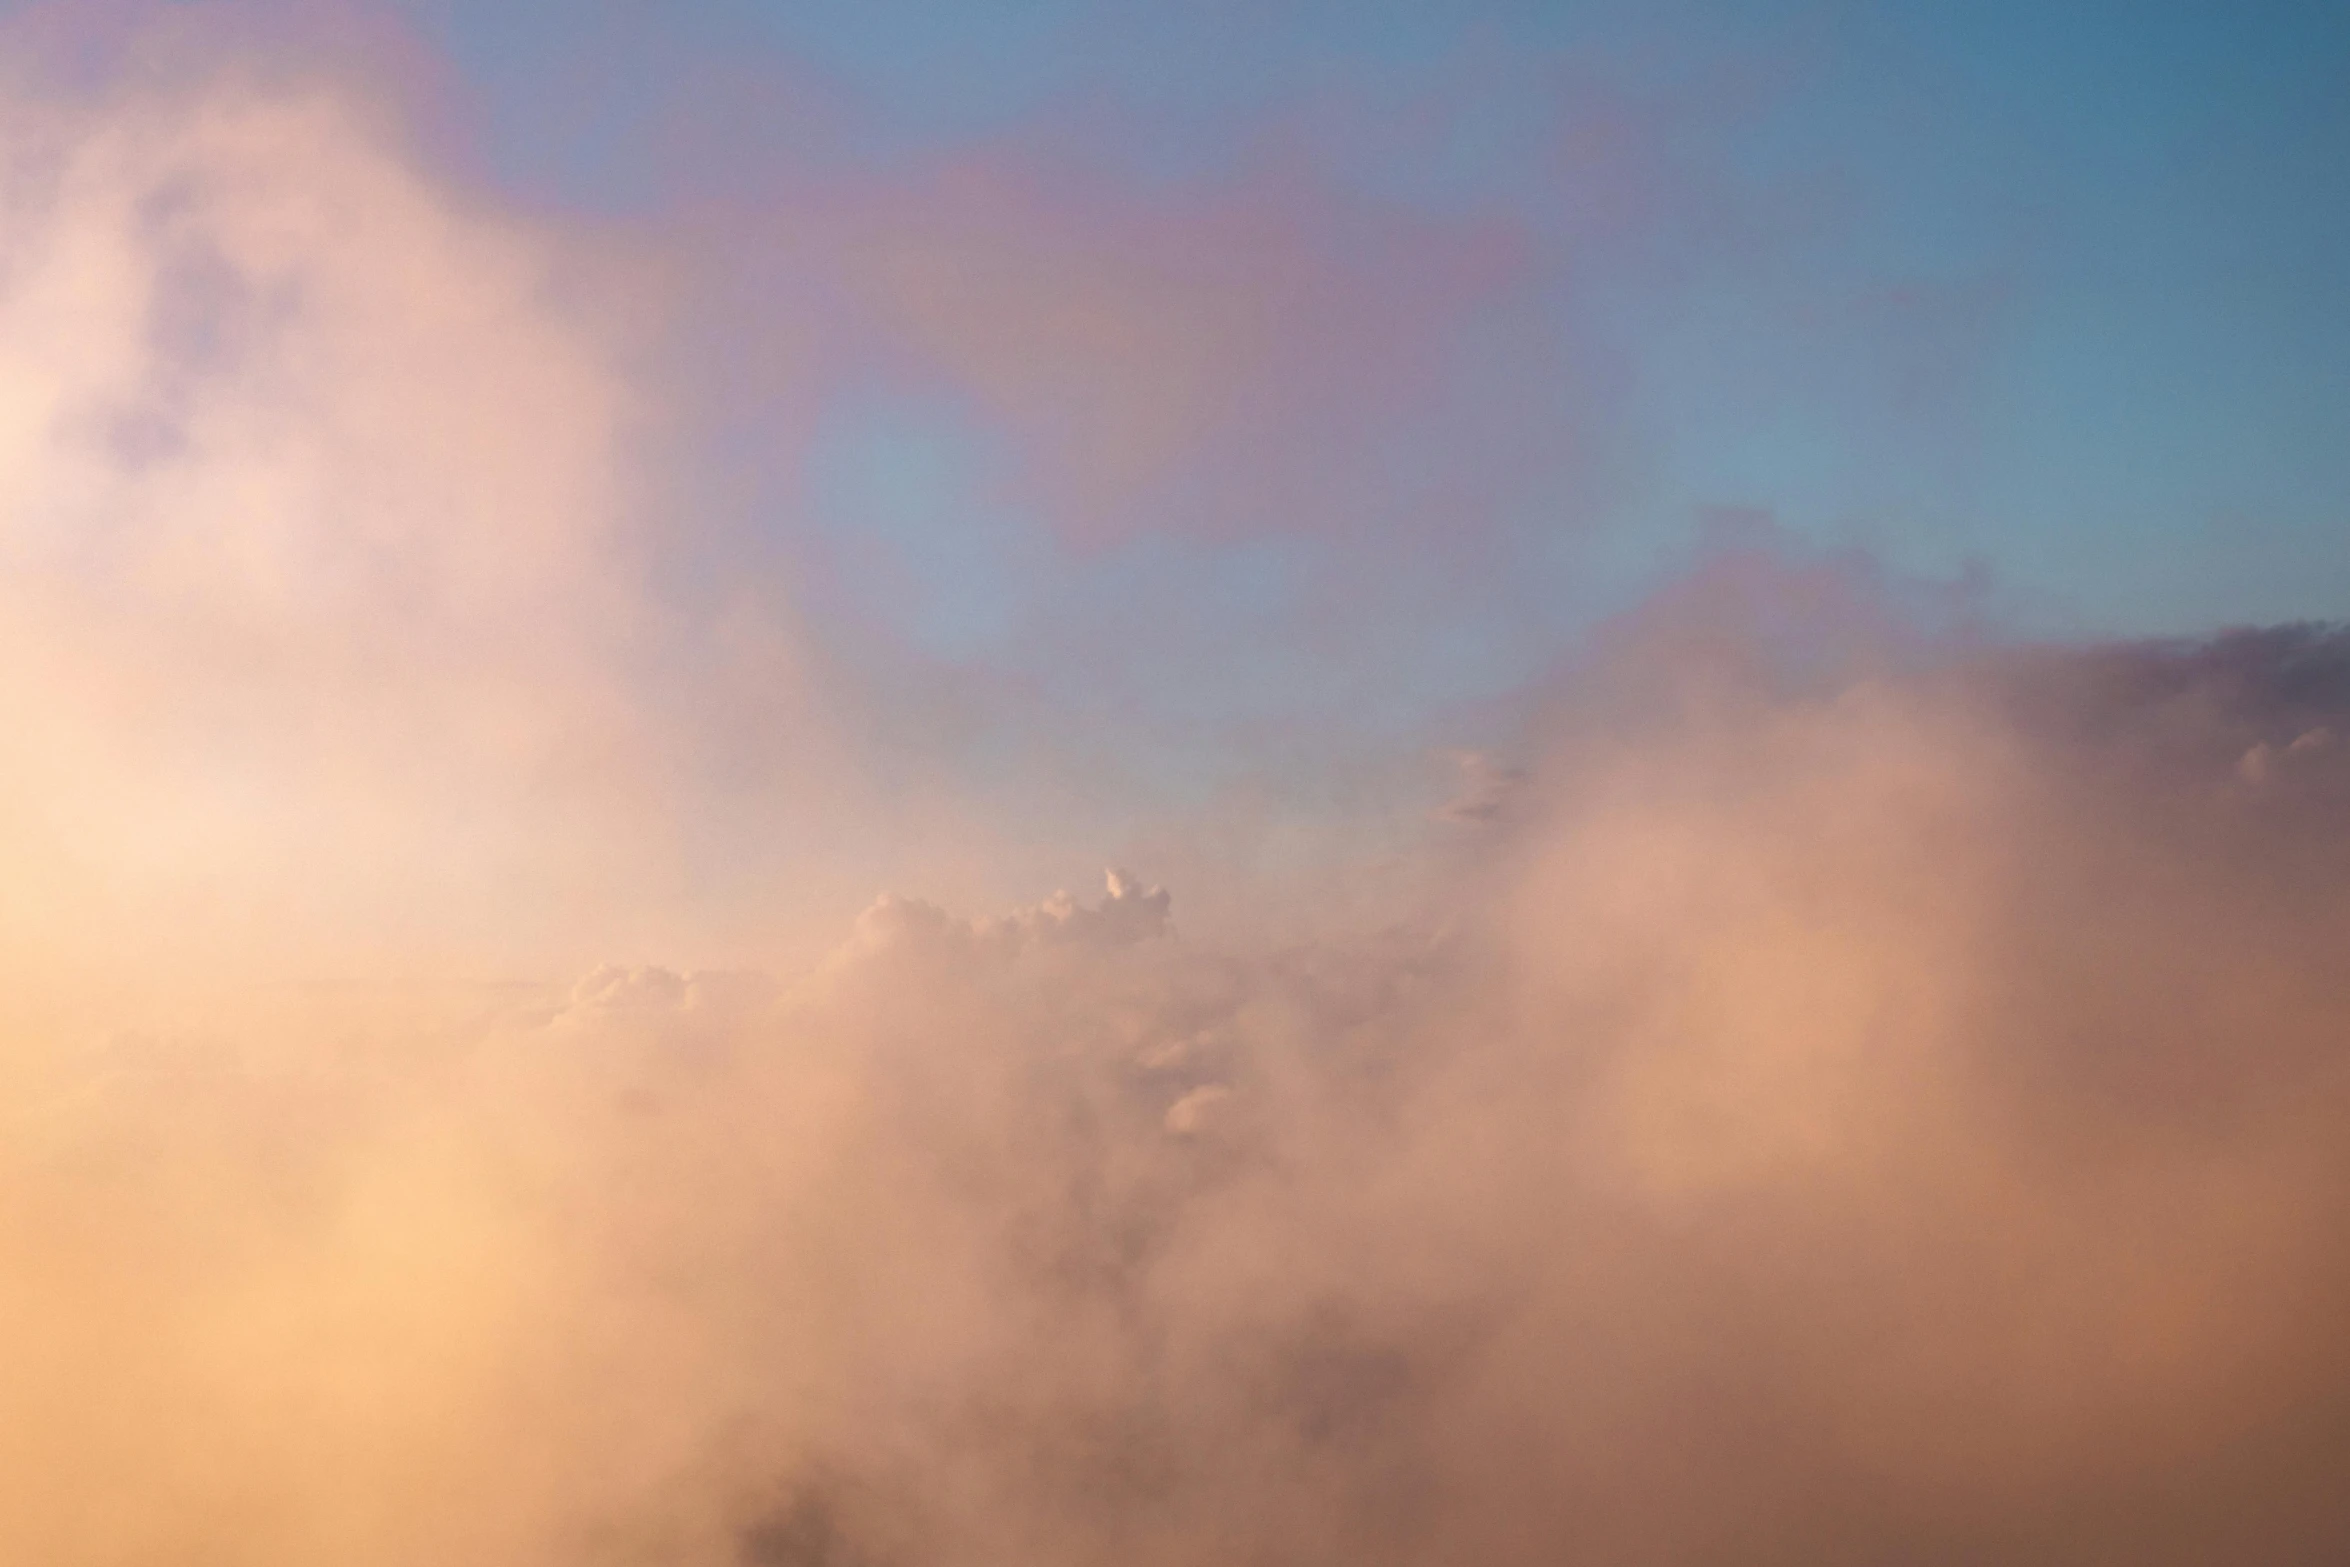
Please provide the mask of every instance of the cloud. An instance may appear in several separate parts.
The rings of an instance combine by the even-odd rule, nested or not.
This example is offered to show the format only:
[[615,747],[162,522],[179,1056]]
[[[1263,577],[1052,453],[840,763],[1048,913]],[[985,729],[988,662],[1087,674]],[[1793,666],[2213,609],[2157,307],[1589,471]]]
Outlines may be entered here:
[[177,85],[67,92],[14,87],[0,106],[9,211],[0,268],[0,590],[12,857],[39,865],[53,892],[114,888],[124,901],[88,910],[51,906],[37,921],[243,922],[258,905],[300,907],[328,924],[369,921],[374,939],[398,945],[417,899],[516,902],[490,888],[570,875],[607,857],[609,818],[650,785],[623,651],[644,637],[648,610],[628,564],[634,398],[608,346],[556,304],[557,263],[540,237],[468,208],[424,175],[348,94],[221,73]]
[[[1151,527],[1236,537],[1268,531],[1357,531],[1375,512],[1376,492],[1339,494],[1372,431],[1402,442],[1464,398],[1454,361],[1481,311],[1505,302],[1527,276],[1526,238],[1498,222],[1437,222],[1379,210],[1310,179],[1273,179],[1140,201],[1033,158],[970,159],[923,186],[867,194],[848,221],[851,274],[883,326],[973,394],[1028,455],[1032,491],[1069,541],[1094,547]],[[1447,474],[1455,513],[1475,481]]]
[[1460,774],[1459,792],[1437,809],[1437,819],[1471,825],[1492,823],[1504,813],[1513,797],[1527,781],[1527,774],[1484,752],[1463,750],[1452,755]]
[[[2350,1431],[2350,1115],[2346,796],[2350,637],[2322,626],[2104,646],[2021,646],[1984,633],[1975,601],[1742,534],[1522,702],[1523,729],[1461,758],[1466,790],[1447,809],[1291,856],[1199,853],[1200,896],[1108,871],[1103,891],[971,918],[941,905],[1002,850],[980,809],[912,819],[877,781],[835,775],[796,705],[794,627],[760,601],[681,634],[663,574],[709,539],[646,519],[627,357],[561,306],[562,246],[467,202],[340,95],[227,77],[92,97],[14,89],[0,110],[9,222],[0,257],[0,927],[12,940],[0,1029],[0,1540],[34,1562],[673,1564],[1665,1562],[2297,1562],[2339,1555]],[[1479,293],[1324,362],[1321,236],[1261,203],[1160,220],[984,190],[975,208],[863,231],[918,251],[872,298],[1010,417],[1103,436],[1063,477],[1092,504],[1171,474],[1218,398],[1133,384],[1120,352],[1207,323],[1198,376],[1280,403],[1291,368],[1408,365]],[[817,905],[818,864],[771,844],[886,834],[905,873],[815,964],[709,968],[696,946],[755,947],[774,906]],[[662,943],[681,837],[775,882],[723,940]],[[1025,271],[1028,244],[1106,257],[1064,298]],[[1226,253],[1268,257],[1269,295],[1218,292]],[[1256,343],[1251,324],[1294,301],[1304,345]],[[624,960],[542,979],[593,939]],[[738,729],[746,779],[713,780]]]
[[2332,1328],[2350,1299],[2344,1123],[2340,772],[2290,798],[2240,785],[2246,734],[2304,735],[2350,716],[2343,636],[2315,629],[2206,643],[1867,656],[1785,686],[1709,652],[1639,708],[1563,703],[1525,743],[1545,758],[1453,891],[1398,908],[1387,932],[1240,943],[1171,921],[1168,894],[1113,872],[1105,896],[976,921],[885,898],[827,964],[782,981],[607,968],[570,991],[444,1007],[437,1027],[344,1020],[340,1053],[276,1052],[258,1023],[220,1071],[191,1080],[153,1049],[114,1058],[14,1153],[2,1247],[21,1408],[12,1473],[130,1473],[104,1494],[15,1487],[0,1502],[12,1536],[63,1562],[228,1551],[245,1559],[762,1562],[1428,1561],[2310,1560],[2350,1527],[2337,1498],[2350,1367]]

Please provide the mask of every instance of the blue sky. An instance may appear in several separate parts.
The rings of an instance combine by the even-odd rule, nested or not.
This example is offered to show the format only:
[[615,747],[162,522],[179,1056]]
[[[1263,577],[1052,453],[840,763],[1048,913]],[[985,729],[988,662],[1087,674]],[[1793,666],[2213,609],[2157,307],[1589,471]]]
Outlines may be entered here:
[[[1656,227],[1599,263],[1612,300],[1592,314],[1624,368],[1614,389],[1637,460],[1560,568],[1590,579],[1671,558],[1709,507],[1759,508],[1805,539],[1869,547],[1899,567],[1940,574],[1980,561],[2028,619],[2061,630],[2142,632],[2335,614],[2350,591],[2350,311],[2342,287],[2350,226],[2350,14],[2329,5],[1431,5],[764,4],[686,0],[661,7],[416,5],[415,24],[446,52],[479,111],[499,178],[534,201],[639,216],[686,200],[752,196],[778,160],[890,179],[986,143],[1028,145],[1137,189],[1240,181],[1277,156],[1378,204],[1434,214],[1500,213],[1554,245],[1534,266],[1578,274],[1576,190],[1552,150],[1581,103],[1607,96],[1641,118]],[[873,429],[830,423],[852,454],[823,459],[830,486],[893,437],[911,440],[900,490],[947,485],[935,452],[984,440],[865,397]],[[968,571],[970,602],[938,605],[932,643],[1016,620],[1015,563]],[[977,491],[936,497],[921,521],[901,496],[888,527],[1013,537]],[[1511,524],[1540,539],[1542,485],[1529,485]],[[980,544],[941,537],[938,559],[970,562]]]
[[2165,635],[2341,614],[2350,597],[2350,107],[2350,14],[2321,5],[1291,4],[584,3],[284,2],[182,16],[309,18],[333,68],[412,90],[435,180],[610,276],[658,278],[655,341],[632,340],[626,365],[657,438],[650,572],[673,638],[645,658],[662,695],[706,677],[716,627],[758,626],[903,773],[1066,774],[1043,814],[1122,813],[1154,791],[1188,797],[1285,764],[1474,743],[1617,613],[1681,573],[1723,526],[1800,551],[1864,553],[1894,577],[1978,585],[1993,619],[2027,635]]

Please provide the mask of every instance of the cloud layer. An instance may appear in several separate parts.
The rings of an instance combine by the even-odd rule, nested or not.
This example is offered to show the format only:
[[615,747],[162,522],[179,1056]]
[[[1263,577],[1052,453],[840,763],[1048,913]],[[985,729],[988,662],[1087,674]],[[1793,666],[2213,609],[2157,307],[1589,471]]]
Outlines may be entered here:
[[793,979],[604,969],[572,991],[408,1000],[410,1021],[347,997],[207,1043],[118,1042],[102,1068],[17,1115],[4,1235],[17,1455],[0,1518],[44,1560],[866,1562],[1335,1561],[2314,1561],[2350,1530],[2333,1479],[2350,1440],[2344,1066],[2343,754],[2309,737],[2350,717],[2350,646],[2312,631],[2186,645],[1986,654],[1905,674],[1679,670],[1677,698],[1559,730],[1448,896],[1401,910],[1388,934],[1241,947],[1171,922],[1168,895],[1114,873],[1106,897],[977,922],[885,898],[824,967]]

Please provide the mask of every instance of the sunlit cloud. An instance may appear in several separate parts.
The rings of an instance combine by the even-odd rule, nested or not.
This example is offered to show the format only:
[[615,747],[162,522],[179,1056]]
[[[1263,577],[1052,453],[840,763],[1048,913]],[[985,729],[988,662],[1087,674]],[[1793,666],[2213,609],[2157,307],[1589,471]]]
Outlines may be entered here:
[[[1392,83],[1368,43],[1309,91],[1268,66],[1243,124],[1145,177],[1131,166],[1152,114],[1114,101],[969,113],[858,147],[859,78],[719,170],[594,212],[495,166],[425,14],[243,6],[20,17],[0,103],[0,1453],[0,1556],[41,1563],[729,1564],[2243,1562],[2311,1562],[2343,1538],[2350,1294],[2350,911],[2350,641],[2328,625],[2053,638],[1998,573],[1813,542],[1765,496],[1715,495],[1663,530],[1648,463],[1680,439],[1639,339],[1703,337],[1728,275],[1799,254],[1691,143],[1736,116],[1665,73],[1636,90],[1450,43],[1433,86]],[[1765,295],[1859,301],[1884,416],[1947,455],[1977,441],[2010,293],[1835,281]],[[1573,100],[1528,122],[1480,120],[1480,85]],[[715,160],[705,124],[672,105],[666,157]],[[822,74],[743,60],[741,92]]]

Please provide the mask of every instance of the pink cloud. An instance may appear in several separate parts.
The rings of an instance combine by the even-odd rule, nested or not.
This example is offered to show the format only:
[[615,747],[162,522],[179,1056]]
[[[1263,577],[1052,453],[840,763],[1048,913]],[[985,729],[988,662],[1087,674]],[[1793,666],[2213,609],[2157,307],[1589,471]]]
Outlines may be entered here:
[[1501,222],[1448,224],[1365,208],[1303,178],[1262,178],[1239,187],[1140,199],[1097,182],[1051,176],[1000,157],[964,161],[913,190],[892,193],[853,219],[847,262],[886,330],[970,393],[1023,448],[1039,498],[1071,541],[1097,543],[1149,522],[1225,532],[1343,525],[1303,498],[1345,450],[1447,395],[1448,353],[1468,320],[1526,278],[1526,238]]

